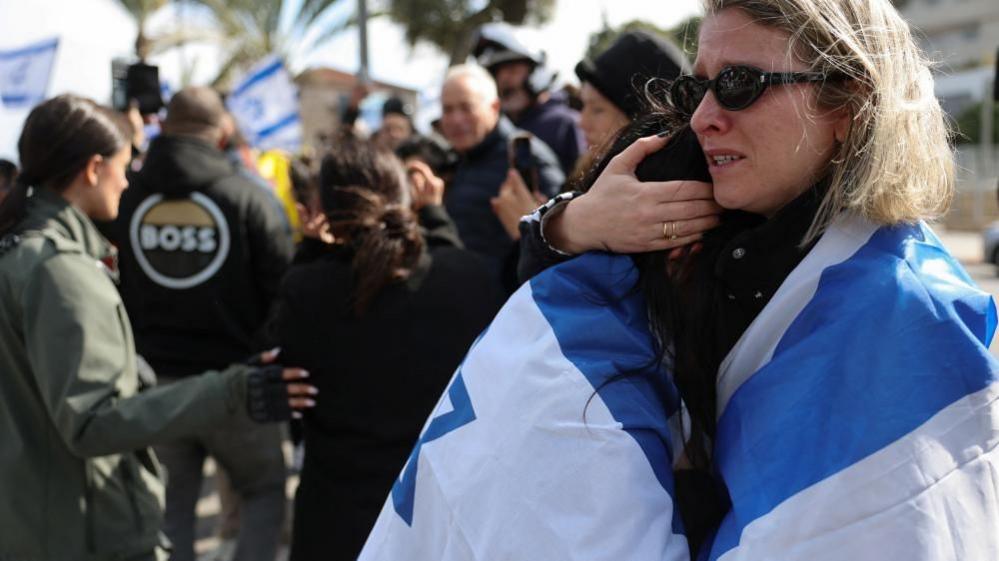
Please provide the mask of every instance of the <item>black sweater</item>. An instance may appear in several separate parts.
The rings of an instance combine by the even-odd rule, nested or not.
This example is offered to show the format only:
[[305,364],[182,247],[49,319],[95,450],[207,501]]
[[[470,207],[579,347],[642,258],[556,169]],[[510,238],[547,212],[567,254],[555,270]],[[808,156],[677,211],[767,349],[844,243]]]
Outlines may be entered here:
[[238,173],[223,152],[199,139],[162,135],[153,141],[142,170],[130,178],[130,186],[122,196],[119,215],[108,235],[119,248],[120,290],[133,326],[138,351],[153,367],[158,374],[172,376],[192,375],[242,361],[265,347],[262,332],[281,279],[292,258],[293,246],[287,222],[271,194]]
[[296,498],[292,559],[356,559],[393,483],[402,468],[426,420],[465,353],[502,304],[500,289],[478,255],[453,247],[430,244],[409,280],[383,288],[362,318],[355,315],[349,302],[354,283],[349,250],[333,250],[312,263],[292,267],[283,283],[271,331],[282,347],[282,361],[308,369],[311,382],[320,389],[316,406],[305,418],[306,457]]

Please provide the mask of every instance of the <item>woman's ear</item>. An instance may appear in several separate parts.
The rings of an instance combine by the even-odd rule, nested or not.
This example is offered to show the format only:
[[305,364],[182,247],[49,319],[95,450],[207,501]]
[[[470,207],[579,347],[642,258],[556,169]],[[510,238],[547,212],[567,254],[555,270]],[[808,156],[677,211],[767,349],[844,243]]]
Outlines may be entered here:
[[100,155],[93,155],[87,162],[83,170],[83,175],[87,185],[96,186],[98,182],[99,172],[99,168],[103,161],[103,157]]
[[845,109],[840,109],[841,114],[833,125],[833,134],[836,138],[836,142],[842,144],[846,141],[846,137],[850,135],[850,125],[854,122],[850,115],[850,112]]

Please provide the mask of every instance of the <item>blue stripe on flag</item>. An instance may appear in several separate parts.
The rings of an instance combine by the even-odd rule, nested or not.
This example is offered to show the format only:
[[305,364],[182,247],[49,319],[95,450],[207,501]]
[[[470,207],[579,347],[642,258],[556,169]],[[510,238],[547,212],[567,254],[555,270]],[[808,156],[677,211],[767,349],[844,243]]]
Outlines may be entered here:
[[255,135],[258,141],[263,140],[287,126],[297,123],[301,120],[297,111],[288,115],[277,122],[256,132]]
[[0,102],[6,105],[30,105],[44,100],[44,95],[31,96],[27,95],[0,95]]
[[53,38],[36,44],[9,51],[0,51],[0,59],[8,59],[37,54],[44,51],[56,48],[59,40],[58,38]]
[[881,229],[848,260],[823,270],[815,295],[782,336],[771,360],[738,388],[719,420],[715,459],[732,496],[733,510],[719,530],[710,556],[713,560],[738,545],[745,527],[800,491],[848,467],[910,433],[952,403],[987,386],[995,379],[995,363],[984,344],[995,324],[996,311],[990,297],[972,289],[967,276],[924,225]]
[[447,393],[453,409],[432,419],[414,447],[400,478],[395,482],[391,491],[391,498],[395,510],[408,526],[412,525],[419,458],[422,446],[448,434],[475,420],[476,416],[462,375],[459,370]]
[[284,66],[280,59],[276,59],[273,63],[264,67],[256,73],[246,78],[229,96],[237,97],[241,95],[261,81],[266,79],[278,71]]
[[[531,281],[532,294],[536,304],[552,328],[563,354],[589,381],[614,418],[642,449],[656,477],[671,498],[675,497],[672,473],[672,446],[669,440],[668,418],[678,409],[679,401],[675,389],[661,368],[649,329],[644,298],[635,290],[638,274],[630,257],[600,253],[589,253],[550,269]],[[674,500],[673,532],[682,533],[682,521],[677,514]],[[582,307],[571,294],[587,302]]]

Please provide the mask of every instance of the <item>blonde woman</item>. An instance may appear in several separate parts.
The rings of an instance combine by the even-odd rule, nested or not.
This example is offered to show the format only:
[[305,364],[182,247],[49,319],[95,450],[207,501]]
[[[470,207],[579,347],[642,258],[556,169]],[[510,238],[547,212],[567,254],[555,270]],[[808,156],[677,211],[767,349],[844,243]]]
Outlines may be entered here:
[[733,505],[709,547],[712,559],[994,559],[999,553],[995,529],[999,507],[996,363],[988,352],[996,321],[995,304],[973,284],[924,223],[946,211],[953,191],[953,158],[930,74],[905,23],[887,0],[708,0],[693,72],[671,85],[671,103],[687,117],[708,162],[715,201],[727,210],[721,227],[700,238],[700,217],[676,205],[627,204],[665,189],[683,198],[691,183],[641,184],[633,176],[638,161],[663,146],[663,138],[643,138],[611,160],[587,194],[550,205],[528,223],[551,244],[550,256],[605,249],[629,253],[663,249],[697,240],[699,252],[666,274],[645,274],[644,288],[655,330],[670,346],[674,379],[692,416],[685,458],[695,466],[716,469]]

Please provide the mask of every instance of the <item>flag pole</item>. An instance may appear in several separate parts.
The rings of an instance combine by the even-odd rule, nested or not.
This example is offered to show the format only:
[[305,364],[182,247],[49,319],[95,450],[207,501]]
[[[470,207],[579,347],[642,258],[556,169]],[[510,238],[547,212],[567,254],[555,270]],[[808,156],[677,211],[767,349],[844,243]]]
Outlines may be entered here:
[[368,14],[367,9],[366,0],[358,0],[358,16],[359,38],[360,65],[357,77],[359,83],[364,84],[369,82],[368,46],[367,27]]

